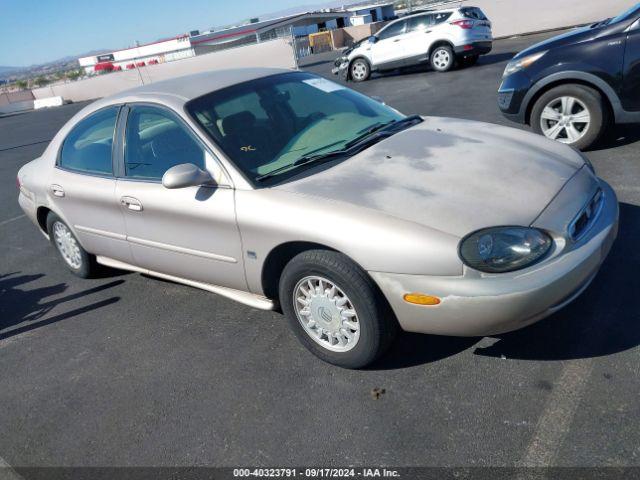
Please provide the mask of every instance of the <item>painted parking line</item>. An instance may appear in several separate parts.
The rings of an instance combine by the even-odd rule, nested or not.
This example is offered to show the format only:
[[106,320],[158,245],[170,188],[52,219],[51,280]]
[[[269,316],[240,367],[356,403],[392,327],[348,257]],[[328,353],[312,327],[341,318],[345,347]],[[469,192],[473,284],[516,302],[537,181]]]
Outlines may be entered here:
[[581,359],[569,361],[562,372],[551,395],[548,400],[543,413],[539,419],[533,436],[523,457],[517,466],[528,467],[542,467],[553,466],[555,462],[566,435],[569,430],[586,386],[593,369],[593,359]]
[[7,224],[20,219],[26,216],[27,215],[23,214],[16,217],[11,218],[3,221],[0,221],[0,226]]

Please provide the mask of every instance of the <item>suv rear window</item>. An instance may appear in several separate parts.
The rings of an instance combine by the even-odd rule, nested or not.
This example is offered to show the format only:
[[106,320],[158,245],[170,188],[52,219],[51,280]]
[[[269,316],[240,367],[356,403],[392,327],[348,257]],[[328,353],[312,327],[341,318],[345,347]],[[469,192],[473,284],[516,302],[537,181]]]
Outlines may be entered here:
[[481,20],[489,20],[484,14],[480,8],[476,7],[464,7],[460,9],[460,13],[467,18]]

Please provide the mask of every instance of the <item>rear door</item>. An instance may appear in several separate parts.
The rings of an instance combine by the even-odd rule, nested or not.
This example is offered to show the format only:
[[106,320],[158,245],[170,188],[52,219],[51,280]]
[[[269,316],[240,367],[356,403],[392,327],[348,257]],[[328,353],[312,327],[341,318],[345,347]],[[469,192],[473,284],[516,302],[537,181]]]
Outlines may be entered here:
[[[188,125],[176,114],[167,108],[153,104],[133,104],[126,107],[128,116],[124,134],[125,140],[116,191],[125,220],[127,236],[136,265],[154,271],[186,279],[243,290],[247,289],[242,260],[241,241],[235,217],[235,204],[234,191],[229,180],[218,162]],[[207,186],[167,189],[161,184],[164,173],[171,167],[183,163],[191,163],[209,172],[217,182],[217,186]]]
[[621,101],[625,110],[637,112],[640,111],[640,18],[628,30],[626,42],[624,62],[624,74],[621,95]]
[[432,44],[436,41],[441,40],[451,40],[448,34],[448,30],[444,29],[446,21],[451,17],[453,12],[436,12],[432,13],[413,16],[408,19],[407,32],[406,36],[408,40],[406,43],[409,56],[414,62],[419,62],[428,60],[428,53]]
[[405,42],[403,42],[406,31],[406,21],[398,21],[391,24],[379,32],[376,43],[371,46],[371,56],[372,62],[375,67],[387,68],[391,68],[398,65],[408,55]]
[[81,121],[70,131],[62,145],[50,180],[49,195],[53,210],[60,215],[73,231],[84,249],[93,254],[105,256],[125,262],[131,262],[131,253],[125,238],[125,230],[124,219],[116,197],[113,155],[118,144],[115,133],[120,106],[112,106],[98,110]]

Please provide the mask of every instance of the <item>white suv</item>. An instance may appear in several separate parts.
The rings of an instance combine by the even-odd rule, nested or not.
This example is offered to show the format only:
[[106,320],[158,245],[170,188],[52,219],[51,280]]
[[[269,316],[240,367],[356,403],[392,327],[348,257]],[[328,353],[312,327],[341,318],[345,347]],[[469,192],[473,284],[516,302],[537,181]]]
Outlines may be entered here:
[[429,62],[434,70],[441,72],[451,70],[458,60],[463,66],[474,65],[480,55],[490,52],[492,48],[492,36],[491,23],[478,7],[462,7],[458,8],[424,12],[401,18],[388,24],[376,34],[344,51],[342,56],[336,60],[332,72],[359,83],[367,79],[372,71],[382,71]]

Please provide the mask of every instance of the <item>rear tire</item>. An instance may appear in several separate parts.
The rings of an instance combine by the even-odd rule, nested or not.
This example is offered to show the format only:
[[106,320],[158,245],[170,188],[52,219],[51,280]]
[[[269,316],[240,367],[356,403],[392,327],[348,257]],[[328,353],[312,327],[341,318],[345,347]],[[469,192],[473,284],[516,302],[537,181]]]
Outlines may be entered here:
[[450,70],[454,67],[455,63],[455,56],[453,50],[450,46],[446,45],[442,45],[435,48],[431,54],[430,61],[432,67],[435,71],[440,72],[446,72]]
[[299,254],[286,265],[279,281],[279,294],[281,307],[299,341],[312,353],[326,362],[346,368],[362,368],[380,357],[393,341],[397,330],[397,322],[383,295],[365,271],[343,254],[324,250],[310,250]]
[[361,58],[356,58],[351,64],[349,68],[350,78],[355,82],[361,82],[366,81],[370,77],[371,69],[369,63],[365,60]]
[[97,273],[98,267],[94,256],[84,250],[71,230],[67,225],[59,216],[52,212],[47,215],[47,230],[51,242],[61,258],[65,266],[75,275],[82,278],[90,278]]
[[556,87],[543,94],[536,102],[532,109],[530,122],[532,128],[535,132],[582,150],[590,147],[598,140],[607,128],[609,121],[608,110],[600,93],[589,87],[577,84],[569,84]]

